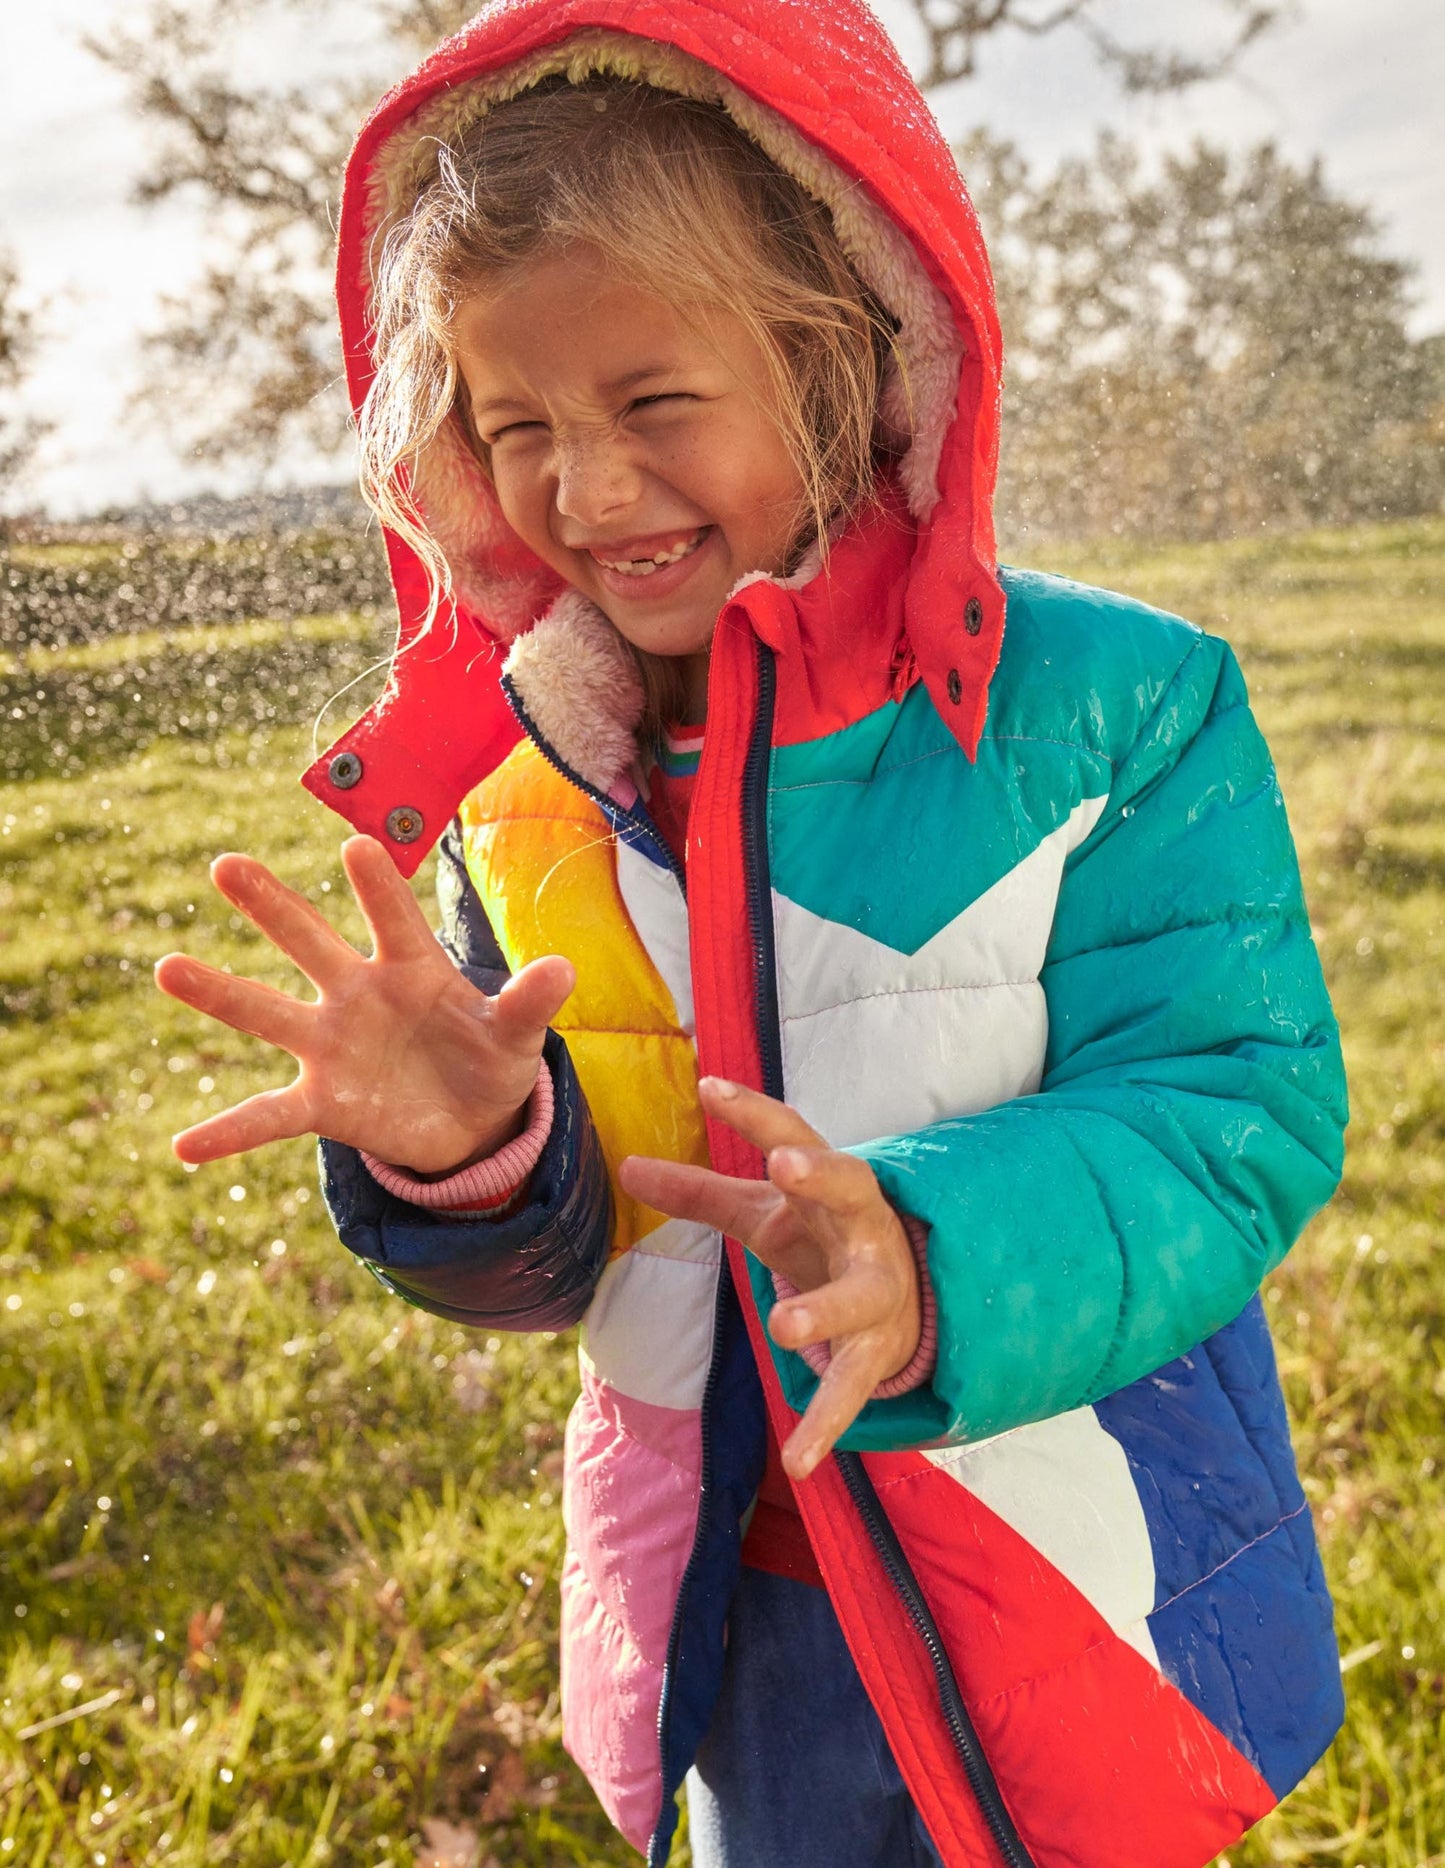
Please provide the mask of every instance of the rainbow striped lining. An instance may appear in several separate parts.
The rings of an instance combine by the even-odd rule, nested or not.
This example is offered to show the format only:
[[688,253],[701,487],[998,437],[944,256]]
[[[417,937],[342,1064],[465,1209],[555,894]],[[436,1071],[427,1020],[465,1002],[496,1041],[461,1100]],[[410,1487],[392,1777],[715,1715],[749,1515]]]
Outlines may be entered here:
[[657,763],[666,778],[690,777],[697,772],[703,744],[704,729],[702,725],[685,725],[664,730],[663,738],[657,748]]

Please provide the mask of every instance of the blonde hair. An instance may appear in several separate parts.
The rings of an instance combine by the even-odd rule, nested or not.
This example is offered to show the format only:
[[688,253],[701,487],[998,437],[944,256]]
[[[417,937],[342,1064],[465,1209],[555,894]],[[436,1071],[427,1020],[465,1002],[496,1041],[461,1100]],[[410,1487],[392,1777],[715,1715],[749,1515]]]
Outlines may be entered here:
[[[849,265],[827,209],[781,169],[716,105],[605,74],[575,84],[555,75],[498,107],[438,151],[435,173],[386,236],[376,268],[372,308],[376,374],[360,416],[362,491],[382,521],[413,548],[431,576],[435,602],[451,589],[450,567],[411,491],[417,459],[451,421],[488,474],[487,450],[473,430],[457,365],[451,324],[462,302],[545,253],[587,244],[623,277],[637,279],[680,307],[718,307],[740,319],[767,360],[773,413],[805,492],[790,569],[813,541],[826,560],[829,529],[870,501],[882,453],[878,408],[886,360],[895,349],[896,323]],[[652,716],[665,703],[668,671],[640,655]]]

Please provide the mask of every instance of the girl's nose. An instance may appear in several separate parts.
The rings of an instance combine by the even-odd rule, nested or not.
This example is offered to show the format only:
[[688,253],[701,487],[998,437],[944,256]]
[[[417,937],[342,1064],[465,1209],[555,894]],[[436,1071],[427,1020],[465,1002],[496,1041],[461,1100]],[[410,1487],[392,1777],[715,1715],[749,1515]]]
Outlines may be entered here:
[[555,453],[556,503],[558,513],[591,530],[631,506],[639,495],[642,477],[628,441],[618,436],[602,435],[558,440]]

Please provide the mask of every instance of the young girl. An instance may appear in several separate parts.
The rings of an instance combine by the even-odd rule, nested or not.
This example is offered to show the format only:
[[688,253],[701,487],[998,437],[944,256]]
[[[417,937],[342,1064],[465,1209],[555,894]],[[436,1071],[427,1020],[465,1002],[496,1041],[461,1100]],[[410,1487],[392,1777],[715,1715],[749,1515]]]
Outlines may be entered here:
[[[568,1427],[562,1674],[567,1740],[621,1831],[661,1865],[685,1778],[699,1867],[1031,1863],[1047,1868],[1198,1868],[1260,1818],[1321,1754],[1341,1716],[1332,1622],[1256,1289],[1337,1181],[1344,1110],[1339,1058],[1276,782],[1225,645],[1123,598],[994,564],[991,515],[1000,355],[985,253],[948,151],[877,23],[853,0],[806,8],[695,0],[516,0],[489,10],[378,107],[350,163],[341,236],[340,304],[369,492],[386,528],[403,629],[389,693],[305,781],[362,829],[345,862],[375,940],[365,959],[253,860],[221,858],[219,888],[317,983],[315,1005],[169,957],[164,989],[295,1054],[300,1075],[177,1139],[192,1162],[316,1130],[340,1235],[394,1291],[489,1330],[583,1327],[580,1397]],[[439,836],[444,953],[402,881]]]

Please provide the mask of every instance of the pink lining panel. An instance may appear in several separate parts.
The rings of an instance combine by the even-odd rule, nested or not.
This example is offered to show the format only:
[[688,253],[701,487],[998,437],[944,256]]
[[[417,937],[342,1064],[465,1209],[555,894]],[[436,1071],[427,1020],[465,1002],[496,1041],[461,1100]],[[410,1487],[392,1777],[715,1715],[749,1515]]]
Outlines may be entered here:
[[701,1424],[697,1409],[676,1409],[626,1398],[583,1364],[581,1392],[568,1421],[563,1509],[569,1545],[562,1586],[562,1649],[564,1732],[567,1749],[587,1774],[614,1823],[637,1847],[645,1849],[661,1809],[658,1721],[665,1659],[680,1584],[694,1541],[700,1492]]
[[561,1687],[564,1747],[587,1775],[609,1819],[634,1847],[645,1853],[661,1812],[662,1795],[658,1729],[663,1673],[636,1653],[619,1624],[608,1615],[591,1589],[579,1558],[569,1549],[564,1562],[561,1587],[563,1637],[561,1653]]

